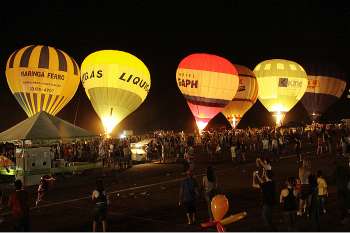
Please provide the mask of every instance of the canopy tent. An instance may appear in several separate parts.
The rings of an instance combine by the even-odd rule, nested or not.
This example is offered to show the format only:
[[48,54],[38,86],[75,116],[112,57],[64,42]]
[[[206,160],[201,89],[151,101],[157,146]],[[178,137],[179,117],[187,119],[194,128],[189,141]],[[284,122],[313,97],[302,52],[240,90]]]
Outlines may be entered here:
[[43,111],[42,111],[27,119],[21,122],[0,134],[0,141],[5,141],[28,140],[42,140],[61,139],[84,138],[93,137],[98,136],[84,129],[74,125],[57,117],[51,115]]

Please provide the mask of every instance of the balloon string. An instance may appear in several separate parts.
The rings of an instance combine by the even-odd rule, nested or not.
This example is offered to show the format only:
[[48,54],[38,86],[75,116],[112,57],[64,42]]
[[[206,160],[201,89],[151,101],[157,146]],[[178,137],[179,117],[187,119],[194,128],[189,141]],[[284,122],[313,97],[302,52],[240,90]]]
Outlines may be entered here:
[[219,232],[225,232],[225,230],[223,226],[221,224],[219,220],[216,225],[218,233]]

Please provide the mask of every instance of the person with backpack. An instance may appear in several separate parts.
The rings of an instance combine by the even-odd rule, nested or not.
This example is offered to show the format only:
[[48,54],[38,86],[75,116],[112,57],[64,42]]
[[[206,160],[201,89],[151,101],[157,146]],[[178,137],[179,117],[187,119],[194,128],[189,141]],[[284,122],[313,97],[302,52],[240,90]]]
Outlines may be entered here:
[[188,222],[186,222],[190,225],[195,223],[196,217],[196,201],[199,195],[198,185],[197,181],[193,178],[193,174],[191,169],[188,169],[186,173],[186,177],[181,183],[180,187],[179,202],[179,206],[183,205],[185,209]]
[[281,190],[280,197],[280,203],[282,204],[282,208],[283,212],[284,222],[287,226],[288,231],[295,231],[296,219],[296,213],[298,208],[297,201],[297,192],[293,186],[295,178],[289,177],[291,178],[288,178],[285,184],[285,187]]
[[93,192],[91,198],[94,203],[93,220],[93,232],[96,232],[97,224],[98,222],[102,222],[103,233],[104,232],[106,232],[107,224],[106,220],[107,216],[107,209],[108,201],[106,192],[104,188],[103,181],[99,179],[97,180],[96,181],[96,188]]
[[12,193],[9,198],[8,205],[11,210],[15,225],[15,231],[19,232],[20,231],[28,232],[30,229],[29,211],[28,192],[23,189],[22,188],[22,184],[21,180],[16,180],[14,183],[15,188],[15,192]]

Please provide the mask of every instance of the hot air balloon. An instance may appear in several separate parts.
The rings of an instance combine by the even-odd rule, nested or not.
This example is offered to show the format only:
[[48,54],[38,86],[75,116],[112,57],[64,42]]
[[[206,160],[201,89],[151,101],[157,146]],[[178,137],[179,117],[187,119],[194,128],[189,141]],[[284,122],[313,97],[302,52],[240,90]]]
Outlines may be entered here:
[[126,117],[138,108],[145,99],[150,89],[151,83],[150,74],[144,63],[132,54],[126,52],[114,50],[101,50],[88,55],[84,60],[81,66],[82,75],[81,80],[91,104],[101,120],[107,134],[111,133],[115,126]]
[[80,77],[80,72],[77,63],[69,56],[64,52],[58,49],[52,47],[39,45],[30,45],[16,51],[8,58],[6,69],[6,75],[8,84],[12,93],[25,112],[30,117],[41,111],[45,111],[52,115],[56,115],[73,97],[79,85]]
[[306,90],[308,82],[307,75],[302,66],[292,61],[280,59],[273,59],[271,60],[267,60],[260,63],[255,67],[254,72],[258,82],[259,90],[258,99],[268,111],[273,113],[276,118],[276,124],[280,125],[285,114],[292,109],[295,105],[303,96]]
[[177,85],[184,96],[191,111],[194,116],[199,131],[203,130],[211,119],[220,112],[234,97],[238,88],[238,76],[237,71],[233,64],[224,58],[214,55],[202,53],[192,54],[184,58],[179,65],[176,74]]
[[338,68],[334,65],[330,64],[325,65],[317,64],[312,64],[308,63],[305,67],[309,80],[307,89],[304,95],[301,100],[302,103],[309,115],[312,120],[314,121],[318,118],[334,103],[340,98],[344,91],[346,87],[346,81],[344,81],[344,74],[340,72]]
[[240,65],[234,64],[238,72],[239,80],[239,87],[235,96],[233,100],[226,106],[222,112],[230,123],[233,128],[237,128],[236,127],[246,112],[253,106],[257,99],[258,95],[258,84],[255,76],[253,72],[248,68],[244,66]]

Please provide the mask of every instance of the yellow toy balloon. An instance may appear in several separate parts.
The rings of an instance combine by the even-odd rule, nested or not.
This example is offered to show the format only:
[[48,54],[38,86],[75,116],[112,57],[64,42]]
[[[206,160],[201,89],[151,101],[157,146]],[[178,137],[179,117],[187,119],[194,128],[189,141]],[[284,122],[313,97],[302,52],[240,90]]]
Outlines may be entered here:
[[215,221],[220,221],[224,217],[227,212],[229,208],[229,204],[228,200],[225,195],[223,195],[219,194],[212,198],[211,205],[211,210]]
[[280,59],[273,59],[271,60],[267,60],[260,63],[255,67],[254,72],[257,79],[259,88],[258,97],[259,100],[269,112],[275,113],[276,119],[276,123],[280,124],[284,114],[292,109],[303,96],[306,90],[308,83],[307,75],[302,66],[292,61]]
[[126,117],[138,108],[145,99],[150,89],[151,83],[150,74],[147,68],[143,62],[133,55],[126,52],[114,50],[101,50],[88,55],[84,60],[81,66],[82,75],[81,80],[87,95],[94,109],[101,120],[107,134],[112,132],[113,128]]
[[39,45],[30,45],[16,51],[8,58],[6,69],[6,78],[11,91],[25,112],[30,117],[41,111],[45,111],[52,115],[56,115],[73,97],[79,85],[80,72],[77,63],[69,56],[64,52],[58,49],[52,47]]
[[236,222],[246,217],[247,216],[247,212],[243,211],[245,212],[236,213],[238,214],[230,215],[230,216],[225,218],[220,221],[221,225],[225,226],[226,225]]

